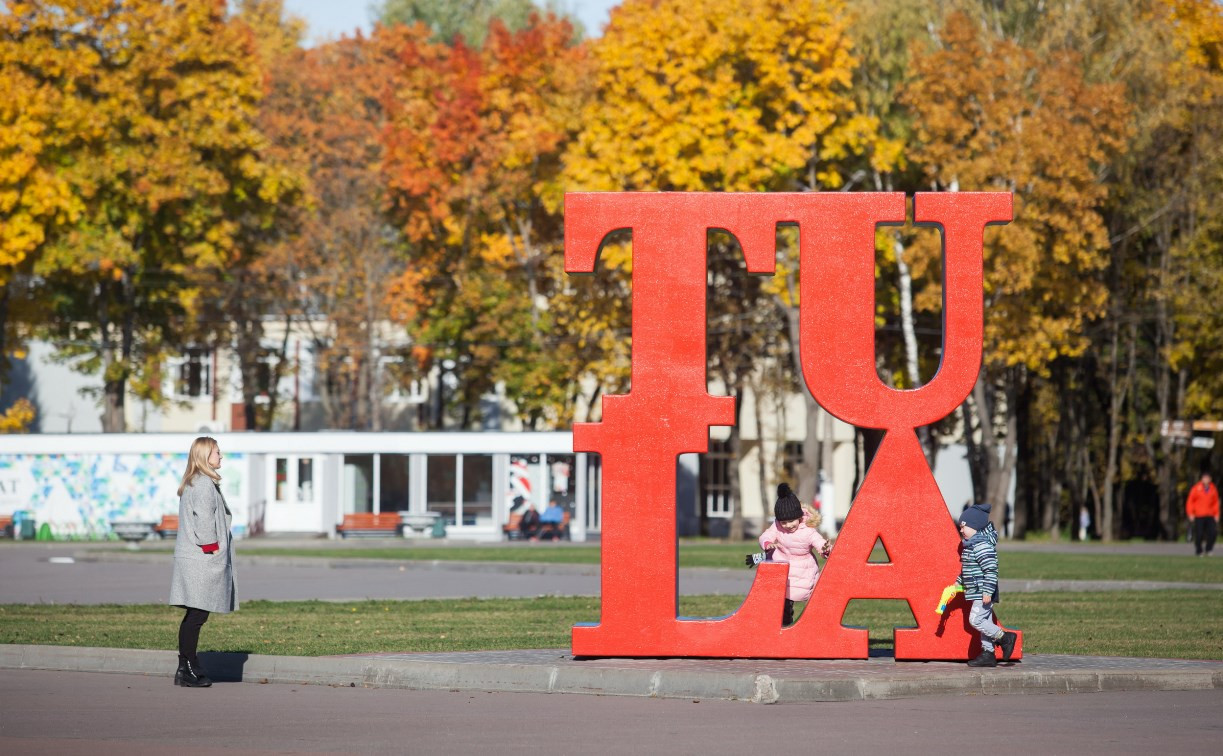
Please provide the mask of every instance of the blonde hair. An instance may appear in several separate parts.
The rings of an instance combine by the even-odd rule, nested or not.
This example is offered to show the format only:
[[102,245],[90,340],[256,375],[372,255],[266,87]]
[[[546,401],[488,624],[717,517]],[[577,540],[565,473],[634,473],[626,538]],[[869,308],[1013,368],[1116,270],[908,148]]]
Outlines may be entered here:
[[221,477],[209,463],[208,459],[214,449],[219,449],[219,443],[212,437],[198,437],[193,442],[190,448],[186,469],[176,495],[182,496],[185,489],[197,474],[206,475],[216,482],[220,481]]
[[801,506],[803,511],[806,516],[806,525],[817,530],[822,522],[822,515],[808,505],[804,504]]

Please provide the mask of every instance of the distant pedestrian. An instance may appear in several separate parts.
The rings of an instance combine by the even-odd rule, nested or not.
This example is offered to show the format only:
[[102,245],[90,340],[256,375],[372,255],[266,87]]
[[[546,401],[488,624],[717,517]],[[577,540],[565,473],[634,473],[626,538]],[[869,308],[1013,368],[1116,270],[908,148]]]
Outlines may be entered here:
[[787,483],[781,483],[778,487],[774,510],[775,520],[759,537],[759,542],[764,551],[764,555],[749,555],[745,561],[751,566],[765,560],[788,563],[787,592],[783,608],[782,627],[792,625],[795,603],[807,601],[811,596],[819,576],[819,566],[812,552],[818,551],[826,558],[832,547],[817,529],[820,516],[812,510],[805,509]]
[[997,663],[994,651],[995,643],[1002,647],[1004,660],[1010,660],[1017,637],[1015,633],[1004,630],[993,621],[994,608],[999,601],[997,547],[998,533],[989,519],[991,506],[987,503],[970,506],[960,516],[959,528],[963,541],[960,546],[961,563],[962,567],[959,582],[963,587],[965,600],[971,604],[969,619],[971,626],[980,633],[982,650],[979,655],[967,662],[970,667],[995,667]]
[[1080,511],[1079,524],[1079,541],[1088,541],[1088,531],[1090,524],[1090,514],[1087,507],[1083,506]]
[[1220,515],[1220,507],[1218,489],[1213,484],[1211,474],[1203,469],[1199,482],[1191,488],[1186,503],[1186,515],[1192,530],[1196,556],[1211,556],[1217,535]]
[[225,613],[239,609],[234,575],[231,530],[232,515],[220,490],[221,477],[218,472],[222,457],[218,443],[211,437],[198,437],[191,445],[184,475],[178,491],[180,498],[179,519],[169,604],[187,610],[179,628],[178,652],[179,660],[173,684],[185,687],[209,687],[212,683],[198,662],[197,651],[200,630],[212,612]]

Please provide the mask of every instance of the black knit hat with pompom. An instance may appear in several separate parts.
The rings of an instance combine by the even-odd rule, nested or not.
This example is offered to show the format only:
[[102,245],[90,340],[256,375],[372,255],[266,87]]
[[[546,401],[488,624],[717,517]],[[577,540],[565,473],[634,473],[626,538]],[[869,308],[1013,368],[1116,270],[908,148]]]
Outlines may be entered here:
[[802,507],[797,496],[786,483],[780,483],[777,489],[777,498],[774,508],[775,519],[779,522],[785,522],[800,519],[803,515]]

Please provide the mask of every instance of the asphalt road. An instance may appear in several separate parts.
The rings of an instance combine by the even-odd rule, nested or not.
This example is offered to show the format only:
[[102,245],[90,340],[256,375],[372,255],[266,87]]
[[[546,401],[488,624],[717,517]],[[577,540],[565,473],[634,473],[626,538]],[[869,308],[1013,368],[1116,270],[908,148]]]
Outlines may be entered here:
[[[601,593],[597,565],[554,565],[541,572],[530,565],[507,567],[503,565],[454,563],[397,563],[385,560],[371,565],[328,566],[323,560],[264,558],[243,558],[238,544],[236,568],[239,600],[327,600],[522,597],[545,595],[588,596]],[[80,557],[81,547],[70,544],[25,544],[0,547],[0,603],[102,604],[159,603],[168,599],[172,562],[170,553],[148,553],[135,562],[90,561]],[[679,590],[683,594],[747,594],[754,575],[746,566],[740,570],[680,570]]]
[[1223,739],[1223,691],[1099,693],[1064,695],[929,697],[901,700],[782,705],[570,695],[383,690],[241,683],[217,684],[208,689],[175,689],[168,678],[96,673],[7,670],[0,677],[0,754],[211,754],[318,753],[399,754],[642,754],[691,755],[773,753],[799,750],[823,754],[924,753],[1057,754],[1216,754]]

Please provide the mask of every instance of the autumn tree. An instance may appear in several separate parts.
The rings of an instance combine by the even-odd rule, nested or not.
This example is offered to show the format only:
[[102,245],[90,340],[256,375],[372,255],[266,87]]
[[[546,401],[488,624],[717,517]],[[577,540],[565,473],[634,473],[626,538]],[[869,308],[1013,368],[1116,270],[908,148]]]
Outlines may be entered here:
[[[493,21],[497,20],[513,33],[529,26],[532,14],[538,14],[542,9],[530,0],[385,0],[375,10],[379,20],[385,26],[422,24],[428,29],[432,40],[450,44],[461,39],[466,45],[476,48],[483,46]],[[564,15],[557,3],[546,3],[545,9],[558,16]],[[569,17],[570,23],[580,30],[575,20]]]
[[[877,121],[860,112],[851,88],[855,64],[845,3],[833,0],[785,3],[774,0],[743,0],[733,3],[630,0],[619,7],[594,50],[598,65],[594,96],[582,117],[583,129],[569,153],[567,171],[573,189],[653,191],[787,191],[849,188],[856,179],[845,170],[850,162],[871,150],[877,139]],[[797,359],[797,256],[793,247],[782,246],[778,277],[768,282],[743,275],[733,295],[711,298],[710,324],[729,314],[719,310],[729,298],[754,312],[772,313],[773,321],[757,323],[756,340],[721,345],[747,354],[767,355],[766,341],[777,331],[787,335],[790,382],[801,374]],[[805,389],[809,431],[803,447],[808,466],[798,482],[800,495],[809,500],[814,490],[819,451],[814,424],[819,409]],[[733,384],[725,387],[732,396],[742,397],[751,371],[736,369]],[[711,366],[732,366],[740,361],[733,354],[711,355]],[[624,276],[628,270],[616,268],[599,275]],[[738,506],[731,530],[742,531]]]
[[[1099,171],[1124,146],[1126,106],[1119,86],[1085,83],[1079,59],[1070,52],[1047,56],[991,33],[964,14],[952,14],[938,34],[936,45],[914,58],[912,76],[901,97],[915,115],[915,137],[909,157],[921,165],[934,189],[1011,191],[1015,196],[1015,221],[1002,233],[987,233],[985,287],[985,366],[965,410],[966,435],[977,500],[1005,503],[1018,448],[1018,420],[1026,413],[1031,375],[1045,375],[1058,356],[1078,356],[1086,350],[1085,323],[1104,314],[1109,296],[1100,272],[1107,267],[1108,236],[1100,212],[1106,193]],[[928,280],[916,306],[935,311],[941,303],[939,245],[927,237],[912,246],[914,276]],[[1007,507],[995,506],[995,518],[1001,526]]]
[[81,371],[102,376],[103,428],[108,431],[124,430],[127,391],[154,402],[162,399],[159,368],[197,304],[199,292],[190,281],[193,271],[224,266],[232,254],[237,216],[264,211],[281,197],[281,175],[262,160],[263,142],[253,123],[261,88],[248,33],[227,19],[223,2],[130,0],[119,3],[94,0],[63,7],[36,2],[7,2],[4,17],[6,46],[15,51],[28,87],[59,90],[66,113],[80,114],[56,125],[55,151],[31,152],[43,171],[57,174],[74,200],[71,219],[46,238],[33,268],[55,310],[56,320],[44,328],[64,359]]
[[1212,307],[1223,259],[1218,233],[1223,221],[1217,202],[1223,171],[1223,8],[1208,0],[1159,0],[1143,3],[1134,10],[1144,43],[1122,79],[1134,104],[1135,131],[1129,159],[1119,164],[1111,222],[1117,264],[1126,266],[1118,276],[1131,292],[1121,337],[1125,385],[1132,388],[1124,404],[1122,438],[1126,448],[1138,452],[1122,462],[1134,478],[1152,464],[1158,493],[1158,535],[1176,538],[1187,485],[1197,478],[1197,464],[1209,464],[1208,454],[1193,454],[1159,431],[1164,421],[1222,418],[1218,364],[1220,336],[1217,308]]
[[429,41],[429,31],[419,25],[406,32],[397,52],[400,62],[390,103],[385,170],[393,211],[410,244],[411,266],[394,284],[399,315],[435,365],[450,364],[460,380],[453,399],[464,427],[477,419],[481,400],[501,384],[528,426],[558,421],[577,383],[570,365],[562,360],[548,303],[561,283],[561,156],[576,129],[584,96],[585,49],[574,45],[571,24],[553,16],[534,16],[527,27],[515,33],[495,20],[483,48],[476,50],[459,41],[451,46]]
[[[269,430],[274,427],[281,397],[276,387],[295,366],[288,347],[293,322],[302,310],[300,290],[287,248],[301,234],[302,220],[313,206],[306,192],[306,166],[285,133],[294,133],[300,121],[318,115],[283,93],[296,74],[302,56],[301,43],[306,23],[285,13],[282,0],[242,0],[234,5],[235,20],[250,29],[263,88],[255,124],[267,142],[264,159],[284,173],[285,194],[272,217],[265,214],[239,215],[233,241],[235,251],[226,267],[200,271],[200,283],[210,294],[202,299],[192,336],[214,348],[226,347],[236,362],[243,419],[234,423],[234,429]],[[281,323],[284,330],[272,340],[268,333],[268,323]]]

